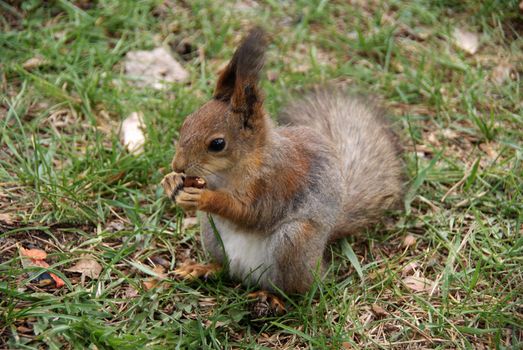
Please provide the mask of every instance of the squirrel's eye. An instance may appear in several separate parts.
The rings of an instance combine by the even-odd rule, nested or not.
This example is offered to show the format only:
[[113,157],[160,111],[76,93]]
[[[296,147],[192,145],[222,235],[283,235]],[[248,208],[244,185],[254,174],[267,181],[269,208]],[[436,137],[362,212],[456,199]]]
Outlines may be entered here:
[[216,152],[222,151],[225,147],[226,143],[224,139],[222,138],[218,138],[211,141],[208,147],[209,151]]

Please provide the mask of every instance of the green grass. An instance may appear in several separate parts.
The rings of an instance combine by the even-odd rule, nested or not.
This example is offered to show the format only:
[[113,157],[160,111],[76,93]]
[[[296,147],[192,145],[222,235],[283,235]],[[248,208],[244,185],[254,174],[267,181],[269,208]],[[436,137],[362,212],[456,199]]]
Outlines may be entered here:
[[[0,348],[38,349],[45,348],[133,349],[138,348],[349,348],[514,349],[523,347],[523,107],[522,84],[523,60],[522,15],[516,0],[457,1],[314,1],[242,3],[202,1],[0,1],[0,213],[9,214],[12,222],[0,221]],[[362,94],[375,96],[395,120],[404,143],[410,190],[406,199],[407,210],[398,220],[334,246],[330,278],[316,285],[308,295],[289,297],[287,315],[252,321],[246,296],[251,291],[224,276],[191,284],[173,279],[148,291],[142,286],[159,255],[168,261],[171,270],[185,259],[208,260],[199,243],[198,228],[182,228],[183,213],[166,200],[158,184],[168,169],[174,151],[173,142],[183,118],[210,97],[217,72],[230,57],[240,37],[256,22],[265,25],[272,37],[266,70],[275,76],[274,81],[264,80],[267,108],[273,116],[292,95],[312,85],[328,82],[350,86]],[[189,40],[193,51],[183,57],[173,54],[191,74],[188,84],[175,84],[167,91],[134,88],[123,79],[122,59],[128,51],[166,45],[174,48],[183,39]],[[67,281],[65,288],[48,290],[35,287],[21,265],[15,243],[33,244],[49,252],[50,269]],[[148,136],[143,155],[129,155],[118,141],[117,128],[122,119],[134,111],[143,111]],[[93,254],[104,269],[97,280],[85,280],[66,270],[84,253]],[[451,43],[450,36],[455,27],[463,27],[480,34],[480,50],[469,56]],[[438,285],[436,292],[414,292],[401,283],[408,265]],[[496,86],[490,78],[494,68],[504,62],[512,66],[511,78]],[[23,62],[35,56],[45,57],[46,65],[30,70],[23,69]],[[401,242],[408,234],[417,238],[414,246],[404,249]]]

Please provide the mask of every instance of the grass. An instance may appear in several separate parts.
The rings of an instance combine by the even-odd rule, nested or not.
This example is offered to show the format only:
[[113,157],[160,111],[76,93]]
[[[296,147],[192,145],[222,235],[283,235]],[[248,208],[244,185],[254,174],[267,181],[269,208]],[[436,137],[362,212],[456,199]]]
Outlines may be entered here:
[[[523,23],[517,0],[456,1],[438,0],[253,2],[175,1],[30,1],[0,1],[0,83],[0,348],[48,349],[217,348],[347,348],[515,349],[523,347],[523,147],[523,114],[521,74],[523,70]],[[230,56],[241,35],[254,23],[263,23],[273,36],[266,69],[272,80],[263,80],[268,111],[274,116],[291,95],[315,84],[327,82],[349,86],[363,94],[374,96],[389,110],[401,133],[410,182],[405,211],[394,221],[334,246],[330,278],[316,284],[308,295],[289,297],[287,315],[252,321],[246,296],[251,291],[224,277],[193,283],[171,279],[148,290],[143,284],[161,257],[171,272],[176,264],[189,258],[205,262],[207,258],[199,245],[198,228],[182,226],[183,213],[166,200],[158,184],[168,169],[174,151],[173,140],[184,117],[204,102],[212,92],[216,74]],[[189,43],[184,52],[172,53],[191,74],[188,84],[174,84],[166,91],[135,88],[123,78],[122,59],[128,51],[164,45],[175,49],[183,39]],[[16,244],[35,245],[49,252],[50,269],[66,281],[61,289],[38,288],[21,266]],[[116,131],[121,120],[134,111],[144,112],[147,136],[144,154],[132,156],[121,145]],[[451,33],[459,26],[479,34],[480,50],[471,56],[452,44]],[[94,281],[65,270],[85,254],[91,254],[104,269]],[[437,288],[416,292],[401,281],[413,273],[436,283]],[[511,65],[511,77],[496,85],[491,76],[500,64]],[[25,70],[23,63],[36,56],[46,58],[42,66]],[[401,245],[407,236],[416,239],[411,247]]]

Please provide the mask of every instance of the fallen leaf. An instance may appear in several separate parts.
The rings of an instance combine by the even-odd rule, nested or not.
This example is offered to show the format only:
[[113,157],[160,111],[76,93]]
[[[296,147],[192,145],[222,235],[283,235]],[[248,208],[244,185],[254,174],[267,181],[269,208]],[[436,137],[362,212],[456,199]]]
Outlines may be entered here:
[[106,225],[105,230],[112,233],[121,231],[125,229],[125,225],[123,221],[121,220],[115,220],[111,221]]
[[197,217],[185,217],[182,222],[182,230],[186,230],[194,227],[198,224],[198,220]]
[[101,265],[90,255],[84,255],[75,265],[65,270],[67,271],[79,273],[90,278],[90,279],[94,279],[98,278],[103,269]]
[[26,249],[20,245],[19,249],[21,256],[31,259],[38,260],[42,260],[46,259],[47,255],[47,254],[44,250],[33,248],[35,249]]
[[1,222],[7,225],[13,225],[14,223],[13,219],[12,218],[11,214],[7,213],[0,213],[0,222]]
[[143,284],[146,290],[149,290],[158,286],[161,281],[162,280],[167,278],[167,274],[165,272],[165,268],[160,265],[156,265],[152,270],[157,274],[159,278],[153,277],[148,278],[143,281]]
[[459,48],[468,53],[472,55],[476,53],[479,47],[479,38],[477,33],[472,32],[459,28],[455,28],[453,32],[452,37],[454,42]]
[[410,274],[415,272],[419,267],[419,264],[416,262],[411,262],[409,263],[403,267],[401,272],[402,276],[406,276]]
[[140,112],[134,112],[123,121],[120,130],[120,139],[122,143],[127,149],[131,154],[137,155],[143,153],[143,146],[145,142],[145,136],[143,131],[144,127],[143,120],[143,114]]
[[416,292],[431,292],[434,288],[434,286],[435,282],[429,279],[419,276],[408,276],[402,280],[403,283],[407,288]]
[[479,143],[479,148],[485,153],[486,153],[489,160],[495,160],[499,155],[499,154],[495,149],[495,145],[492,143],[481,143],[480,145]]
[[175,60],[165,48],[160,47],[149,51],[134,51],[128,52],[125,58],[125,67],[126,75],[131,78],[135,85],[142,87],[149,86],[159,90],[168,88],[170,83],[177,82],[185,82],[189,76],[188,72]]
[[166,259],[161,256],[153,256],[152,258],[151,256],[151,261],[155,264],[162,266],[167,269],[168,268],[170,267],[170,262]]
[[146,290],[149,290],[154,288],[159,282],[158,280],[153,278],[150,278],[143,281],[143,284]]
[[459,134],[455,131],[451,129],[447,128],[446,128],[442,130],[442,134],[445,138],[450,139],[455,139],[459,137]]
[[416,239],[413,235],[409,234],[405,236],[402,243],[403,247],[411,247],[415,245],[416,243]]
[[510,79],[510,75],[512,71],[513,67],[509,64],[503,63],[494,68],[492,71],[491,76],[491,80],[494,84],[499,86],[503,84],[505,81]]
[[377,304],[372,304],[371,308],[372,308],[373,313],[378,317],[384,317],[388,315],[388,312],[383,308]]
[[22,67],[27,70],[31,70],[42,66],[48,64],[48,62],[41,56],[36,56],[29,59],[22,64]]
[[269,70],[268,72],[267,70],[267,79],[271,82],[273,82],[277,80],[279,76],[277,71],[273,70]]
[[133,287],[129,285],[125,290],[125,291],[123,294],[124,298],[128,299],[132,299],[137,297],[139,294],[137,290]]
[[[22,268],[41,267],[46,268],[50,265],[44,260],[47,256],[47,253],[45,251],[38,249],[26,249],[20,245],[18,245],[19,254],[21,258]],[[36,283],[40,286],[46,286],[50,284],[49,278],[55,282],[55,286],[59,288],[65,285],[65,282],[59,277],[53,273],[49,272],[43,272],[45,273],[38,274],[36,278],[31,281]]]
[[19,333],[30,334],[28,333],[33,333],[33,329],[23,326],[19,326],[16,328]]

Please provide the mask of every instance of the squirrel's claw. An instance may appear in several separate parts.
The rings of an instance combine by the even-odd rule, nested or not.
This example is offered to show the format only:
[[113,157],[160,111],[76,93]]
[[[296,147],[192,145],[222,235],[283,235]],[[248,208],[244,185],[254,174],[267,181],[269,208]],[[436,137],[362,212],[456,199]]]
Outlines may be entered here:
[[162,179],[161,183],[168,198],[175,201],[175,197],[178,195],[179,191],[183,189],[184,181],[184,175],[176,172],[171,172]]
[[206,279],[215,275],[221,270],[221,265],[212,263],[210,264],[201,264],[193,262],[185,262],[176,269],[174,271],[174,275],[177,277],[188,280],[194,280],[202,277]]
[[262,290],[254,292],[248,294],[248,298],[252,299],[256,299],[252,307],[251,314],[254,318],[259,318],[272,316],[276,316],[284,314],[286,310],[284,302],[277,296],[267,291]]

